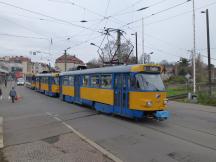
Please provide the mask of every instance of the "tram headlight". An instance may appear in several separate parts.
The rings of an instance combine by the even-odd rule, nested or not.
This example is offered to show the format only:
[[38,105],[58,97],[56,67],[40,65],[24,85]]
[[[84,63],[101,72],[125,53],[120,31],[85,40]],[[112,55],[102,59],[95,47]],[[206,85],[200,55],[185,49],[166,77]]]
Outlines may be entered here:
[[164,105],[167,105],[168,103],[168,99],[165,99],[164,101]]
[[151,101],[147,101],[146,104],[147,107],[152,107],[153,106],[153,102]]

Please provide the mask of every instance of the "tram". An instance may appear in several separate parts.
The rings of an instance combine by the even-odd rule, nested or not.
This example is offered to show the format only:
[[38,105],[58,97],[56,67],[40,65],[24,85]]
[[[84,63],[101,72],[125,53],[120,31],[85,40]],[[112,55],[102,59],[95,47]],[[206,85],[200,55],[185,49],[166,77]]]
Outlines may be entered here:
[[59,74],[57,73],[46,73],[44,74],[37,74],[36,77],[36,90],[49,96],[55,97],[59,96]]
[[26,87],[33,89],[35,89],[36,84],[35,75],[31,73],[27,74],[26,73],[25,79],[25,83]]
[[157,65],[123,65],[121,66],[117,66],[80,70],[63,72],[59,74],[40,74],[36,75],[36,90],[50,96],[59,96],[60,99],[67,102],[85,105],[92,107],[97,111],[109,114],[115,114],[130,118],[137,118],[135,119],[151,117],[160,120],[166,120],[169,116],[169,111],[166,110],[167,104],[167,94],[162,80],[160,75],[161,73],[161,66]]

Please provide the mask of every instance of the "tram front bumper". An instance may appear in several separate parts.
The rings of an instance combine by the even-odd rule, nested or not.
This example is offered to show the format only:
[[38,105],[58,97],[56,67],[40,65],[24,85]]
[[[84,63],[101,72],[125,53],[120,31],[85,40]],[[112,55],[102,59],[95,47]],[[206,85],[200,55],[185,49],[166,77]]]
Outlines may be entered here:
[[165,110],[161,111],[157,111],[154,113],[154,117],[159,120],[165,120],[169,118],[170,114],[170,112]]

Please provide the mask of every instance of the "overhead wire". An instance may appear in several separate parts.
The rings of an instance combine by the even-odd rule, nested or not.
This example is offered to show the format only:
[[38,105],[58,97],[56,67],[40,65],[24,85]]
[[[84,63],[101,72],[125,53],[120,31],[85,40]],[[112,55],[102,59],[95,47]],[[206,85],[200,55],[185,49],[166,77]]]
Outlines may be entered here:
[[[158,23],[166,21],[180,16],[193,12],[193,10],[188,10],[190,11],[183,12],[179,14],[172,16],[168,17],[168,18],[163,19],[150,23],[144,25],[147,26]],[[216,2],[215,2],[208,4],[201,7],[196,8],[195,11],[200,10],[198,9],[203,9],[203,8],[211,6],[216,5]]]
[[137,1],[133,3],[129,6],[123,9],[118,11],[117,13],[113,14],[114,15],[120,14],[120,13],[129,9],[142,2],[144,0],[137,0]]
[[25,8],[14,5],[6,2],[0,1],[0,4],[6,5],[17,9],[22,10],[26,12],[32,13],[33,14],[38,15],[49,18],[50,19],[65,23],[73,26],[79,28],[81,28],[89,30],[96,32],[99,32],[97,31],[96,31],[93,29],[87,27],[72,23],[69,21],[62,19],[51,16],[35,11],[30,10]]
[[[16,25],[20,27],[21,28],[25,29],[26,31],[30,31],[30,32],[41,36],[45,36],[41,34],[37,32],[36,32],[31,29],[27,27],[17,23],[8,19],[7,19],[0,17],[0,19],[1,19],[8,22]],[[48,38],[47,37],[47,39],[48,39]]]
[[[168,0],[161,0],[158,2],[156,2],[152,4],[148,5],[146,5],[147,8],[151,8],[163,3],[167,1]],[[137,12],[137,10],[132,10],[134,11],[129,11],[124,13],[113,15],[110,16],[115,17],[126,15]]]
[[48,38],[38,37],[29,36],[17,35],[5,33],[0,33],[0,36],[13,37],[21,38],[32,39],[46,40],[50,40]]
[[[146,19],[151,17],[165,12],[178,7],[183,5],[191,1],[189,0],[186,1],[178,4],[177,4],[167,8],[154,13],[149,15],[143,18]],[[124,25],[123,26],[123,27],[126,26],[133,24],[137,22],[142,21],[142,18],[139,18],[139,19],[132,21]]]
[[48,1],[54,2],[67,3],[80,8],[85,10],[91,13],[100,17],[102,17],[102,21],[103,20],[113,19],[111,20],[117,24],[122,24],[126,22],[123,22],[123,21],[111,16],[106,16],[100,13],[94,11],[90,9],[77,4],[74,2],[70,0],[64,1],[49,0]]

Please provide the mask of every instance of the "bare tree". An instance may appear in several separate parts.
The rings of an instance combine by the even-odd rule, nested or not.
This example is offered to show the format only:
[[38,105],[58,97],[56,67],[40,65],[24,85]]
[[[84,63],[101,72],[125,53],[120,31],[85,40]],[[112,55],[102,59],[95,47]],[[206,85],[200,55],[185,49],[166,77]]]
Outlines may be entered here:
[[[110,41],[104,45],[103,50],[102,48],[103,54],[104,62],[109,62],[111,63],[116,62],[121,64],[124,63],[128,64],[132,64],[136,63],[136,59],[133,55],[133,45],[129,42],[131,41],[126,41],[122,43],[121,44],[120,49],[117,49],[117,46],[115,41]],[[116,52],[120,51],[119,52],[119,53]]]

